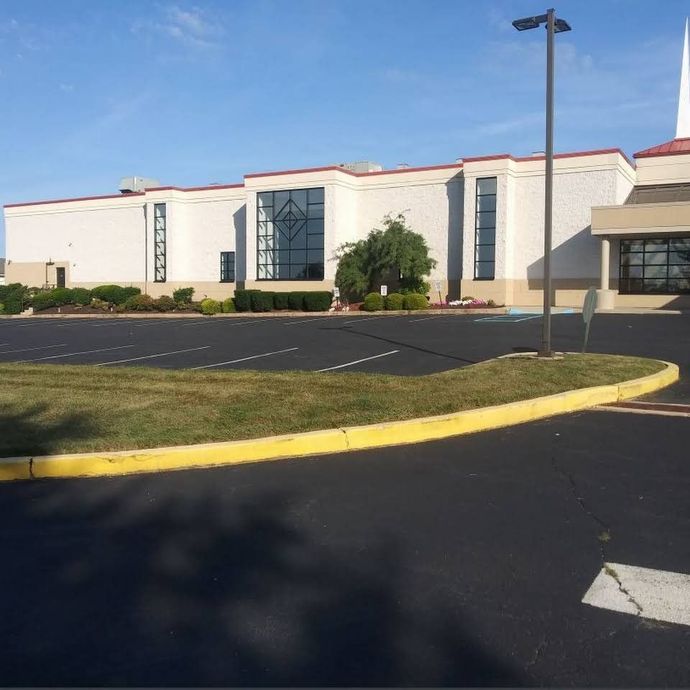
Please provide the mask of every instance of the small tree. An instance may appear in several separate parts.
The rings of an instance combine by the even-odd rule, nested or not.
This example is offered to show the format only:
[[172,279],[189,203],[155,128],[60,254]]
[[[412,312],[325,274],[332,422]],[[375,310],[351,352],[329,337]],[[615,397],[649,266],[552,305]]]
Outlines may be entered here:
[[351,299],[356,299],[369,292],[378,291],[383,283],[393,290],[404,292],[418,292],[424,294],[430,289],[424,279],[436,265],[436,261],[429,257],[429,250],[424,238],[409,228],[403,213],[393,217],[386,215],[383,220],[383,229],[373,229],[366,238],[355,243],[347,243],[338,248],[335,256],[339,261],[335,281],[343,295]]

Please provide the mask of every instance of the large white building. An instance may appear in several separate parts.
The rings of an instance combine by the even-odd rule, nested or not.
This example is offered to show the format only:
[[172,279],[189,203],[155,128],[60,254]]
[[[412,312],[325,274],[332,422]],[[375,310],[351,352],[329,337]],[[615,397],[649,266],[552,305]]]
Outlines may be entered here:
[[[157,186],[115,195],[8,204],[4,207],[7,252],[6,281],[35,285],[93,286],[108,283],[137,286],[150,295],[170,294],[178,287],[194,286],[197,297],[227,298],[237,286],[278,290],[331,289],[334,284],[337,246],[365,237],[388,214],[404,213],[410,227],[424,236],[437,265],[430,277],[451,298],[467,294],[511,305],[539,305],[542,300],[545,159],[542,155],[519,157],[503,154],[470,158],[439,166],[382,170],[377,165],[336,166],[245,175],[243,183],[188,188]],[[552,267],[555,305],[581,305],[587,287],[600,287],[600,306],[690,306],[690,73],[686,31],[676,139],[635,154],[633,163],[618,149],[562,153],[555,156]]]

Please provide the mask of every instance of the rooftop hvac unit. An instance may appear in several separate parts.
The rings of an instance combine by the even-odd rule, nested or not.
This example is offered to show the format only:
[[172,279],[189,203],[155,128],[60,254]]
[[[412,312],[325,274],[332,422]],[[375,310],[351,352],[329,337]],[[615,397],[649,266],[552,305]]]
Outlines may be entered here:
[[135,176],[121,178],[119,186],[119,190],[122,194],[137,192],[142,192],[149,188],[160,187],[160,183],[157,179]]
[[342,163],[338,166],[353,172],[361,173],[366,172],[375,172],[383,170],[383,166],[373,161],[354,161],[356,162]]

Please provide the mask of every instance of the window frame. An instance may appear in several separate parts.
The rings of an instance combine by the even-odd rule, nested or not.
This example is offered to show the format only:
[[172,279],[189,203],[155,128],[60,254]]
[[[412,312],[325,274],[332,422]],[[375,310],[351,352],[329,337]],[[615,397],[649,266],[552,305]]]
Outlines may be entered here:
[[[690,240],[690,237],[667,237],[625,238],[620,239],[619,254],[618,289],[620,294],[641,295],[650,294],[667,295],[690,294],[690,274],[687,278],[670,275],[670,268],[676,266],[690,266],[690,247],[687,251],[689,255],[687,261],[677,261],[671,260],[671,254],[678,255],[682,250],[671,247],[671,243],[676,240]],[[688,288],[680,290],[670,290],[669,285],[672,281],[677,283],[683,279],[689,282]],[[645,284],[660,283],[665,282],[665,289],[661,290],[645,289]],[[642,274],[638,277],[624,276],[624,271],[629,273],[631,267],[638,268]],[[651,260],[647,261],[647,256],[665,254],[665,261],[660,262]],[[624,258],[634,256],[641,258],[639,263],[624,263]],[[641,249],[630,250],[635,243],[641,243]],[[649,268],[649,273],[661,271],[664,275],[646,275]],[[633,283],[641,286],[633,289]],[[664,242],[664,246],[659,245]]]
[[232,251],[220,251],[220,283],[234,283],[236,279],[236,253],[233,249]]
[[[156,203],[154,206],[154,227],[153,231],[154,235],[154,282],[159,283],[165,283],[167,280],[167,207],[166,203]],[[162,214],[158,215],[158,209],[162,209]]]
[[[473,257],[473,279],[479,281],[486,281],[495,280],[495,263],[496,234],[497,184],[498,180],[496,176],[475,178],[475,223]],[[496,191],[490,194],[480,193],[480,182],[494,179],[495,183]],[[479,211],[479,199],[490,197],[494,197],[493,210]],[[478,247],[492,247],[492,259],[488,260],[484,259],[478,260]],[[493,214],[494,218],[493,226],[482,227],[480,223],[480,214]],[[489,264],[493,266],[490,276],[478,276],[478,267],[485,264]],[[493,242],[479,242],[480,231],[490,231],[493,230]]]
[[[310,187],[306,188],[266,190],[256,193],[256,271],[257,281],[267,282],[286,281],[322,282],[325,278],[325,187]],[[300,212],[304,214],[304,223],[290,239],[277,224],[286,219],[274,217],[284,211],[289,204],[294,204]],[[303,206],[293,197],[304,195],[305,202]],[[276,195],[280,195],[285,199],[276,206]],[[320,230],[316,232],[310,232],[310,227],[319,226]],[[279,233],[288,241],[279,244]],[[293,256],[304,256],[304,259],[292,261]],[[270,195],[270,204],[265,203],[266,195]],[[281,271],[287,270],[288,276],[281,276]],[[287,222],[295,222],[291,217]],[[292,275],[300,269],[300,274]],[[272,273],[273,277],[268,277],[267,273]],[[310,261],[310,256],[316,260]]]

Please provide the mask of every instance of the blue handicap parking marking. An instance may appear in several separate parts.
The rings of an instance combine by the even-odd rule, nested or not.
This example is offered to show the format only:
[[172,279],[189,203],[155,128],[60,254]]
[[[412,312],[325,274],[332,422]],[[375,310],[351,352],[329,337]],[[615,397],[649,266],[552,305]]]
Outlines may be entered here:
[[514,315],[509,314],[503,315],[491,316],[475,319],[475,323],[492,323],[516,323],[537,318],[541,318],[542,314],[520,315]]

